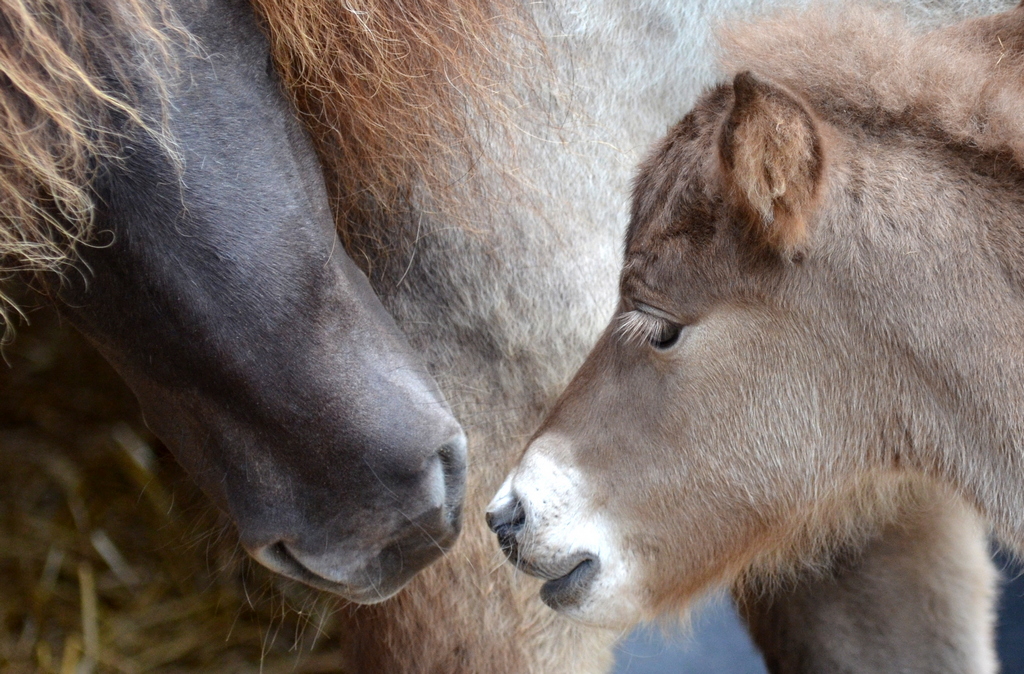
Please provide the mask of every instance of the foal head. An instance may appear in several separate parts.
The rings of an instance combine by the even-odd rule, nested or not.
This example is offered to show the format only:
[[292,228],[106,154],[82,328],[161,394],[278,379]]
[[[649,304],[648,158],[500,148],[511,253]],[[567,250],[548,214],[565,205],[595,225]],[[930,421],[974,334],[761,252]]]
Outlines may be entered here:
[[[800,273],[808,227],[822,193],[829,145],[816,118],[786,91],[743,72],[731,86],[714,89],[672,132],[642,169],[636,182],[632,221],[628,231],[617,314],[491,506],[492,522],[505,548],[526,571],[548,579],[541,596],[554,607],[596,622],[628,622],[651,610],[650,602],[701,584],[748,560],[745,548],[734,543],[760,536],[773,525],[774,495],[807,485],[817,463],[802,451],[803,435],[817,433],[816,423],[805,418],[806,407],[784,404],[798,400],[804,391],[784,381],[791,370],[813,371],[808,361],[827,361],[830,352],[803,330],[782,289]],[[511,508],[523,520],[521,533],[502,521]]]
[[[957,142],[956,110],[939,111],[940,102],[967,105],[934,85],[956,83],[998,96],[1018,90],[1016,80],[991,71],[999,49],[1019,49],[1024,12],[1017,9],[991,24],[970,24],[965,31],[984,71],[934,76],[959,48],[956,33],[905,50],[923,58],[920,88],[844,61],[833,81],[822,75],[822,62],[792,64],[785,84],[745,71],[706,94],[645,162],[636,181],[617,314],[491,504],[488,518],[507,554],[522,570],[546,580],[540,595],[550,606],[585,621],[619,626],[678,607],[711,585],[731,582],[754,564],[772,571],[854,536],[899,500],[914,473],[944,479],[980,502],[987,487],[1007,478],[979,458],[977,446],[1003,447],[1020,423],[1019,404],[1001,407],[988,389],[1020,390],[1012,354],[1019,360],[1019,233],[1022,165],[999,140]],[[1008,108],[993,109],[986,132],[1019,128],[1020,119],[999,118]],[[795,39],[791,48],[801,59],[828,53],[828,41],[809,47]],[[862,78],[849,96],[834,86],[852,71]],[[916,95],[935,97],[937,103],[917,106]]]

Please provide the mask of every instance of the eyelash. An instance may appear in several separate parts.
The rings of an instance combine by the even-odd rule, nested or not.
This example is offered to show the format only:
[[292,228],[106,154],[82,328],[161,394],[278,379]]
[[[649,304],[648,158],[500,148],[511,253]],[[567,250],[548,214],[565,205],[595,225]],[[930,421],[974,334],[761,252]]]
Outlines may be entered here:
[[617,332],[626,343],[648,344],[657,349],[668,349],[677,342],[683,327],[638,310],[633,310],[620,315]]

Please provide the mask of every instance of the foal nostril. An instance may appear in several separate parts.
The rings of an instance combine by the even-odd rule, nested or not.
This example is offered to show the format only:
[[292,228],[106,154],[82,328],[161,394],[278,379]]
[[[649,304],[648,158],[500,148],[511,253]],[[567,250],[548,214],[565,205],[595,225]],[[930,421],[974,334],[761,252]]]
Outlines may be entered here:
[[497,508],[486,513],[486,518],[488,525],[497,536],[503,549],[514,547],[515,537],[522,529],[526,522],[526,514],[522,502],[513,492],[510,499],[508,499]]

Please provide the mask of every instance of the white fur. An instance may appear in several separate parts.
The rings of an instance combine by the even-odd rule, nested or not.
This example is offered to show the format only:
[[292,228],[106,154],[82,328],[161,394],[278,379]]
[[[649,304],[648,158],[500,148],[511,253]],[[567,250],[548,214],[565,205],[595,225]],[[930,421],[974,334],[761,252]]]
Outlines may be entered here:
[[564,562],[584,552],[599,562],[599,569],[584,604],[561,611],[582,622],[608,627],[627,627],[641,618],[640,606],[636,599],[640,591],[630,558],[624,554],[616,530],[608,519],[602,516],[591,499],[582,473],[569,463],[551,458],[571,456],[569,440],[550,433],[537,441],[515,472],[507,479],[488,508],[493,511],[516,496],[526,512],[526,523],[519,537],[523,556],[532,566],[564,570],[572,564]]

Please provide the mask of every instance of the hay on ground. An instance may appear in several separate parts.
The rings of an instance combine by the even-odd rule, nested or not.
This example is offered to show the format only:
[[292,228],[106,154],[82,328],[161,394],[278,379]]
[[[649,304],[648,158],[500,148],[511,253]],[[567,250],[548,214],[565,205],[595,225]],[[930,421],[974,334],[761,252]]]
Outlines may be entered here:
[[17,341],[3,351],[8,365],[0,364],[0,574],[0,671],[69,673],[102,672],[300,672],[339,671],[344,668],[329,636],[336,601],[297,592],[298,600],[287,601],[271,579],[237,552],[233,533],[220,526],[207,503],[141,423],[134,398],[100,357],[51,315],[34,312],[31,327],[20,328]]

